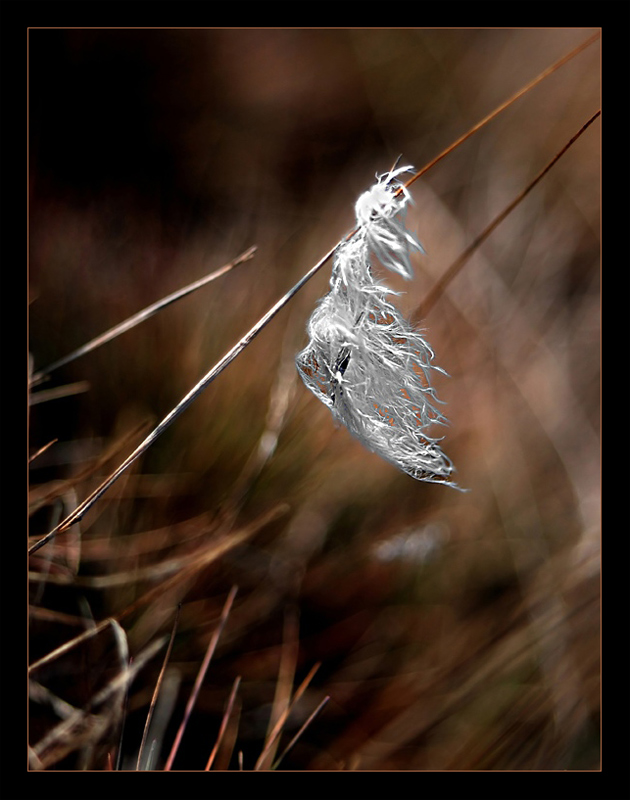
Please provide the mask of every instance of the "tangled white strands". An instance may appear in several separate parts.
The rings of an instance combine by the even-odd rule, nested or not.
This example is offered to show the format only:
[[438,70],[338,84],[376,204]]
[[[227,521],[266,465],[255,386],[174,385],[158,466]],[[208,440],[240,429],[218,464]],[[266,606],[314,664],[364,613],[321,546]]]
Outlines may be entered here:
[[309,344],[296,357],[297,368],[305,384],[331,411],[362,444],[416,479],[459,487],[449,479],[455,468],[439,446],[439,440],[426,432],[431,425],[448,423],[436,406],[440,403],[431,384],[431,370],[445,371],[432,364],[434,353],[419,331],[415,329],[387,299],[394,292],[374,278],[372,260],[408,279],[414,276],[409,254],[414,250],[424,252],[421,245],[405,226],[406,207],[411,198],[407,189],[395,179],[402,173],[414,170],[407,166],[391,170],[378,178],[376,184],[359,198],[355,208],[358,227],[354,235],[340,245],[335,252],[330,291],[318,304],[308,322]]

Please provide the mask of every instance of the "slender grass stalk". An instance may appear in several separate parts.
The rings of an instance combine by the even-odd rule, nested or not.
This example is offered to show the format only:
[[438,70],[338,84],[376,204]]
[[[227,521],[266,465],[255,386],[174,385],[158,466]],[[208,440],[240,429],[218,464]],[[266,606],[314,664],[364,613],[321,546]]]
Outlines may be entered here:
[[128,445],[139,435],[149,428],[149,423],[145,421],[136,426],[118,440],[114,442],[102,453],[97,457],[86,467],[80,470],[73,476],[56,484],[53,488],[48,490],[41,494],[37,494],[30,504],[29,512],[32,513],[50,501],[73,489],[80,482],[91,476]]
[[230,549],[244,542],[263,527],[278,518],[279,513],[284,513],[287,507],[281,506],[274,509],[260,518],[250,526],[228,537],[223,541],[209,548],[206,552],[194,557],[188,566],[166,580],[155,586],[117,614],[107,618],[46,654],[29,665],[28,670],[29,674],[52,662],[91,637],[99,633],[115,621],[119,621],[131,615],[171,588],[210,564]]
[[298,740],[313,721],[318,716],[330,699],[327,695],[318,705],[303,724],[274,763],[272,765],[271,769],[276,770],[282,761],[295,745]]
[[[70,514],[54,528],[30,547],[28,553],[33,554],[48,542],[59,532],[66,530],[74,524],[80,521],[88,510],[124,472],[129,466],[137,460],[196,398],[253,340],[276,315],[297,293],[328,261],[342,244],[352,238],[357,232],[356,227],[343,241],[332,248],[273,306],[263,316],[184,397],[163,419],[150,433],[145,439],[121,464],[117,469]],[[396,193],[399,194],[467,139],[517,100],[599,38],[598,32],[545,70],[536,78],[499,106],[409,179]]]
[[[167,638],[163,637],[148,645],[131,663],[126,662],[122,670],[98,692],[91,699],[84,709],[78,709],[48,732],[32,749],[35,754],[45,768],[52,759],[52,754],[60,751],[62,755],[72,750],[72,732],[78,730],[90,720],[93,711],[114,696],[125,692],[136,675],[154,656],[165,643]],[[107,620],[112,625],[116,638],[125,637],[124,633],[115,621]],[[109,718],[104,718],[95,730],[99,734],[102,727],[109,723]]]
[[451,282],[459,273],[471,256],[479,247],[541,180],[555,164],[602,113],[599,109],[560,150],[510,204],[482,231],[450,266],[433,286],[413,315],[416,319],[424,319],[435,305]]
[[[215,271],[181,288],[150,305],[58,360],[34,374],[30,381],[31,385],[39,383],[53,371],[98,348],[145,321],[166,307],[207,285],[253,257],[256,251],[256,246],[252,246],[232,261]],[[37,393],[34,397],[38,397],[42,393]],[[31,405],[37,400],[31,399]]]
[[158,678],[152,698],[144,729],[137,760],[136,770],[140,770],[140,767],[151,722],[159,693],[168,662],[170,657],[179,620],[181,609],[181,603],[178,605],[170,637],[168,646]]
[[217,754],[225,733],[240,683],[241,677],[238,675],[233,684],[232,688],[221,723],[215,744],[211,752],[205,767],[205,771],[209,771]]
[[594,34],[571,51],[548,67],[529,83],[496,108],[489,114],[458,139],[448,148],[436,157],[414,175],[405,185],[406,188],[411,185],[446,156],[511,105],[569,61],[596,41],[600,39],[600,32]]
[[46,389],[33,393],[29,394],[28,402],[30,406],[35,405],[52,400],[63,398],[77,394],[83,393],[89,391],[90,385],[86,380],[73,383],[47,390]]
[[[294,607],[289,606],[286,610],[282,645],[279,662],[278,678],[276,684],[275,694],[271,708],[266,739],[271,737],[277,723],[283,716],[290,705],[299,650],[299,626]],[[256,769],[267,769],[274,761],[278,738],[276,737],[263,758],[259,758]]]
[[53,445],[59,440],[55,438],[40,448],[28,458],[28,463],[31,463],[50,448]]
[[321,664],[317,663],[311,669],[296,691],[290,703],[282,713],[268,736],[264,747],[258,759],[254,768],[255,772],[261,770],[267,756],[274,746],[282,731],[284,725],[295,705],[302,696],[319,668]]
[[212,636],[202,663],[199,670],[194,686],[185,709],[184,716],[177,733],[165,766],[165,771],[170,771],[178,750],[187,724],[191,713],[196,701],[202,683],[222,632],[224,628],[235,597],[237,592],[237,587],[233,586],[226,601],[218,624]]
[[34,553],[59,532],[63,531],[82,519],[87,511],[127,469],[131,464],[135,462],[197,397],[251,342],[275,316],[316,273],[330,259],[337,245],[332,249],[299,280],[242,338],[185,396],[150,433],[144,440],[100,486],[93,492],[64,520],[55,528],[29,548],[29,554]]

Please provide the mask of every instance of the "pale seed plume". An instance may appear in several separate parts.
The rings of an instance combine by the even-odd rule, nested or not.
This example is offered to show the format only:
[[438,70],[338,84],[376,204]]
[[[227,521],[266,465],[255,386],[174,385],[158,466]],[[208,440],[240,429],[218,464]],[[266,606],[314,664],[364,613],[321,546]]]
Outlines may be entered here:
[[450,479],[455,468],[439,446],[439,439],[429,432],[433,426],[447,424],[431,381],[432,371],[445,372],[433,363],[434,353],[422,333],[410,324],[388,298],[395,293],[375,277],[374,268],[379,265],[408,279],[413,278],[412,251],[424,252],[422,246],[405,225],[407,206],[411,199],[409,192],[396,178],[403,173],[414,170],[410,167],[399,167],[380,176],[370,190],[361,195],[355,207],[358,230],[335,250],[329,293],[319,302],[308,322],[309,344],[296,357],[296,366],[305,384],[331,411],[336,420],[343,424],[365,446],[418,480],[441,483],[458,488]]

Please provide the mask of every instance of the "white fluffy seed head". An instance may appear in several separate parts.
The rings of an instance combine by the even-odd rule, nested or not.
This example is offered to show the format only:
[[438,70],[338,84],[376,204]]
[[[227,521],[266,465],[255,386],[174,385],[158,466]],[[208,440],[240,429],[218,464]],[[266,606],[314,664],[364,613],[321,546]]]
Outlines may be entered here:
[[440,448],[438,440],[427,432],[430,426],[447,424],[438,407],[440,403],[431,384],[432,370],[444,371],[432,364],[434,353],[420,331],[415,330],[388,299],[392,292],[374,277],[372,260],[408,279],[414,275],[410,257],[412,250],[424,252],[419,242],[406,228],[404,222],[409,193],[395,178],[412,167],[401,167],[379,177],[372,188],[360,196],[355,206],[358,229],[354,236],[339,246],[335,254],[329,293],[319,302],[308,323],[309,344],[296,358],[297,368],[305,384],[332,412],[335,418],[368,448],[418,480],[443,483],[458,488],[450,479],[454,466]]

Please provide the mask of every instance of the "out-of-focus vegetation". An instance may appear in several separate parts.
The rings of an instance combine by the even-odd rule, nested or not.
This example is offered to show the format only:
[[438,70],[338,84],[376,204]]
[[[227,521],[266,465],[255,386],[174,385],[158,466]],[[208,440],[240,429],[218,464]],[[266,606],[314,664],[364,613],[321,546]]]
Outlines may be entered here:
[[[254,769],[272,727],[309,671],[320,665],[283,725],[267,769],[325,697],[328,701],[279,765],[288,770],[415,770],[597,769],[599,765],[599,330],[599,126],[596,122],[481,247],[423,321],[440,365],[450,373],[437,386],[451,424],[443,444],[467,493],[417,482],[361,448],[300,383],[293,366],[309,313],[328,285],[326,266],[82,520],[31,557],[30,661],[34,663],[110,616],[120,620],[32,670],[30,739],[34,769],[133,768],[166,646],[149,656],[130,685],[94,706],[99,691],[171,631],[178,604],[182,607],[146,751],[154,740],[150,766],[163,770],[201,663],[232,586],[239,587],[174,760],[175,769],[204,769],[235,680],[241,678],[213,768]],[[420,168],[520,88],[594,32],[589,28],[547,30],[297,29],[275,30],[31,30],[30,40],[30,353],[38,370],[150,303],[258,245],[255,258],[102,348],[54,372],[34,393],[77,384],[80,391],[30,406],[30,452],[57,440],[31,463],[31,540],[43,536],[123,460],[149,425],[157,422],[296,280],[352,227],[354,200],[399,157]],[[517,102],[414,184],[409,224],[426,247],[399,302],[410,315],[450,264],[599,108],[599,46],[596,42]]]

